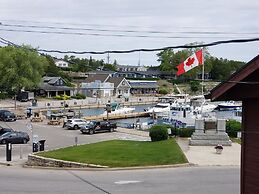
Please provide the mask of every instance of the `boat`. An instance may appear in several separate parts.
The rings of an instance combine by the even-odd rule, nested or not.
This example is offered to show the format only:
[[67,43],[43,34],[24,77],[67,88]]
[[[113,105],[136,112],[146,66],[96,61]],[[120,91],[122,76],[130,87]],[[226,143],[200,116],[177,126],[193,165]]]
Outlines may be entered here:
[[226,101],[228,102],[219,103],[217,107],[218,110],[236,110],[241,109],[242,105],[241,103],[238,103],[234,101]]
[[186,103],[190,103],[190,101],[189,94],[170,94],[168,95],[163,97],[159,97],[159,100],[163,102],[163,101],[166,102],[170,102],[171,104],[171,102]]
[[193,110],[195,114],[196,113],[200,114],[203,113],[208,113],[214,111],[217,107],[217,105],[208,103],[206,102],[205,101],[202,105],[197,107]]
[[[135,111],[135,108],[133,107],[129,107],[123,106],[125,107],[120,106],[120,104],[116,102],[112,103],[110,105],[110,109],[109,113],[108,111],[109,115],[114,114],[124,114],[131,113]],[[107,115],[107,110],[105,110],[103,114],[102,112],[102,115]]]
[[153,107],[149,108],[146,110],[150,115],[151,116],[165,116],[169,114],[171,107],[170,103],[159,103],[157,104]]

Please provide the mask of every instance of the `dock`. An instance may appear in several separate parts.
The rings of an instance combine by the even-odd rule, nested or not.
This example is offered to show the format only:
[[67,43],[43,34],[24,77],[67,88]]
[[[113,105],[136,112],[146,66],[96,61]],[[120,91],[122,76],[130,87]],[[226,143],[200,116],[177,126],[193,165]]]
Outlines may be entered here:
[[[148,117],[149,115],[149,113],[145,112],[132,112],[134,113],[118,114],[114,114],[112,113],[108,115],[108,119],[111,120],[122,119],[133,118],[144,117]],[[107,120],[107,115],[96,115],[92,116],[88,116],[82,117],[86,120],[95,120],[102,121]]]

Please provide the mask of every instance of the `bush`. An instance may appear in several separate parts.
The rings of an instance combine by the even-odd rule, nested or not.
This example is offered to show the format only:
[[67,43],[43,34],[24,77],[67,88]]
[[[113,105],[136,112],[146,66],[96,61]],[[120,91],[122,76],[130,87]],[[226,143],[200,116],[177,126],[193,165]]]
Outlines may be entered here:
[[159,94],[164,94],[164,95],[169,93],[168,89],[164,88],[160,88],[159,90]]
[[85,99],[87,97],[83,94],[77,93],[76,95],[72,96],[71,97],[71,98],[78,99]]
[[5,99],[9,96],[5,93],[0,92],[0,99]]
[[167,126],[165,125],[156,125],[152,126],[149,130],[149,135],[151,138],[152,143],[154,141],[156,141],[167,140],[168,138],[168,133]]
[[201,85],[199,81],[191,81],[190,83],[190,87],[191,91],[196,92],[200,89],[201,89]]
[[241,132],[241,123],[235,120],[230,120],[226,122],[226,131],[230,137],[237,137],[237,134],[240,130]]
[[57,95],[53,97],[53,99],[60,100],[62,100],[62,97],[59,95]]
[[192,128],[172,128],[172,134],[173,136],[186,137],[191,137],[192,133],[196,130]]
[[54,99],[59,100],[67,100],[71,99],[71,97],[66,95],[57,95],[53,97]]
[[179,136],[182,137],[191,137],[191,136],[195,130],[196,129],[190,128],[182,128],[180,129],[179,130]]

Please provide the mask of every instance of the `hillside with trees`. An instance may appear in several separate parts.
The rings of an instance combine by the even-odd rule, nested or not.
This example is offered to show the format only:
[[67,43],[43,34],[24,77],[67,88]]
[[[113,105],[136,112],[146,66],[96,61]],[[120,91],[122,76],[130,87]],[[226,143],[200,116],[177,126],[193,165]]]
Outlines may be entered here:
[[[243,65],[245,64],[244,62],[218,58],[211,56],[207,49],[203,49],[204,55],[204,72],[210,74],[211,79],[217,81],[222,81],[228,78],[229,76]],[[180,51],[175,52],[175,51],[171,49],[167,49],[157,54],[158,58],[159,63],[160,61],[159,69],[163,72],[171,72],[176,75],[177,70],[177,66],[196,51],[200,49],[201,48],[197,48],[195,49],[184,49]],[[197,75],[202,72],[202,66],[199,66],[178,77],[177,78],[183,81],[194,80],[192,79],[197,79]]]

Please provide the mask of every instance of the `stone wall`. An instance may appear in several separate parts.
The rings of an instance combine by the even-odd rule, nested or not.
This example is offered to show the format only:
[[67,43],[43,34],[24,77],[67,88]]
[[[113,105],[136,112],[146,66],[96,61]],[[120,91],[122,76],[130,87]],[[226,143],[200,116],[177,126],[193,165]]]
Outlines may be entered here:
[[39,156],[33,154],[29,154],[31,155],[28,155],[28,160],[26,163],[27,166],[34,166],[47,167],[51,167],[68,168],[108,168],[108,166],[104,166],[92,164],[88,164],[75,162],[66,161],[49,158],[47,158]]

